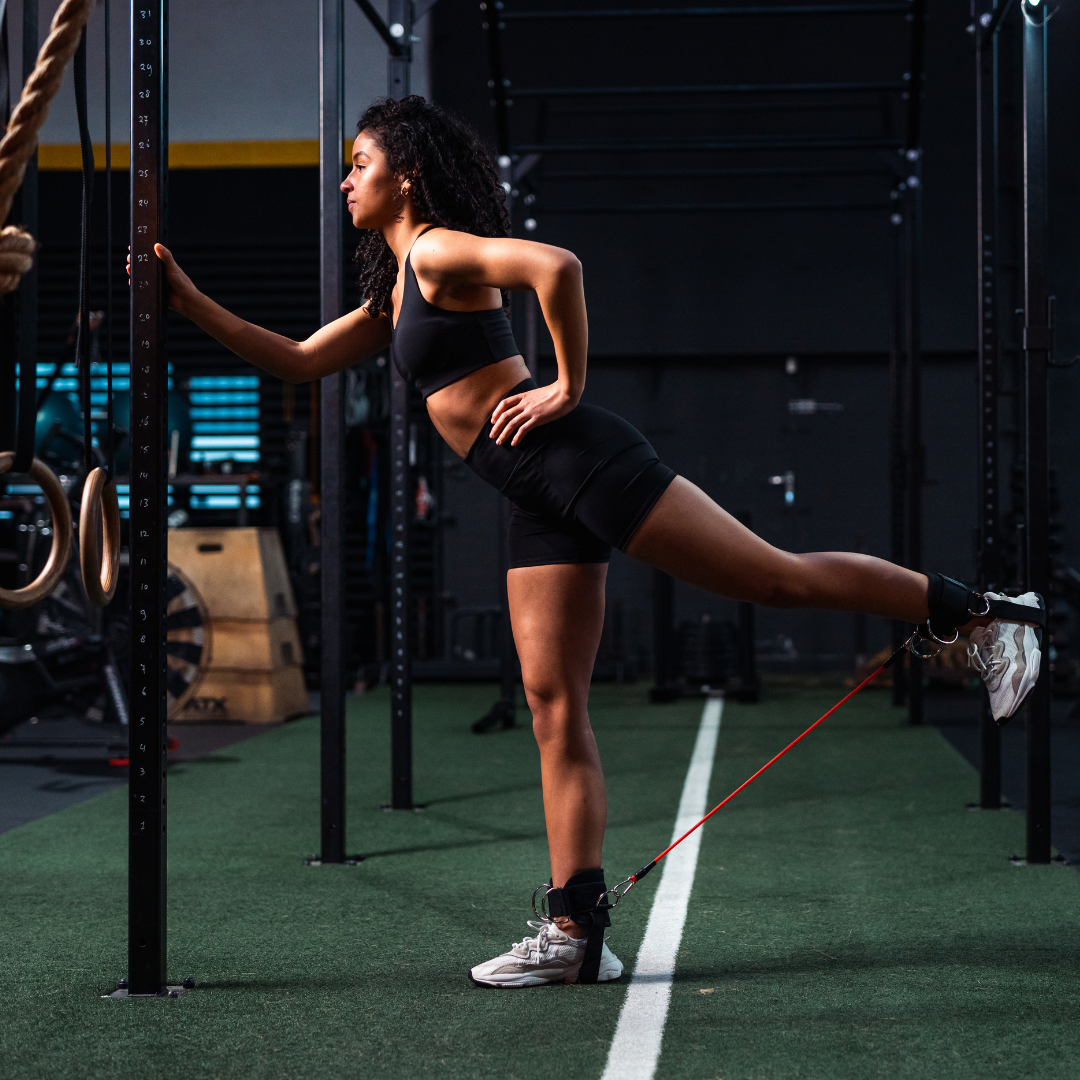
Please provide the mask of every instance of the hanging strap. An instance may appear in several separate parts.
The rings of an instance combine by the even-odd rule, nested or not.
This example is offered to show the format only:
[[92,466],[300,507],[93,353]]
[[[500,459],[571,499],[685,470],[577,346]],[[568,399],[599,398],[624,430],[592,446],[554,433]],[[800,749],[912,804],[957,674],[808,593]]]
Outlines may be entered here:
[[[0,451],[11,449],[15,441],[16,409],[16,381],[17,321],[14,294],[0,298]],[[4,5],[0,19],[0,120],[6,128],[10,113],[10,80],[8,38],[8,16]]]
[[84,418],[84,463],[88,474],[94,466],[92,446],[91,370],[90,355],[91,340],[89,306],[89,280],[90,214],[94,173],[94,159],[87,118],[87,50],[86,32],[84,27],[73,65],[76,103],[82,159],[82,186],[79,301],[80,316],[76,345],[76,364],[79,371]]
[[111,39],[110,0],[104,0],[105,43],[104,48],[105,80],[104,92],[105,120],[106,273],[105,358],[107,385],[107,410],[105,448],[107,475],[110,482],[114,479],[114,453],[115,447],[114,426],[113,379],[113,221],[112,190],[111,119],[111,58],[110,45]]
[[[0,450],[14,449],[16,454],[10,471],[24,473],[29,471],[34,455],[34,438],[36,415],[36,356],[32,341],[20,340],[20,305],[23,301],[19,290],[4,299],[3,357],[0,361]],[[10,80],[8,14],[5,4],[0,3],[3,13],[0,23],[0,119],[6,129],[10,114],[11,87]],[[21,198],[16,204],[15,217],[27,208]],[[23,292],[33,282],[24,276]],[[18,374],[18,388],[16,392],[16,375]]]

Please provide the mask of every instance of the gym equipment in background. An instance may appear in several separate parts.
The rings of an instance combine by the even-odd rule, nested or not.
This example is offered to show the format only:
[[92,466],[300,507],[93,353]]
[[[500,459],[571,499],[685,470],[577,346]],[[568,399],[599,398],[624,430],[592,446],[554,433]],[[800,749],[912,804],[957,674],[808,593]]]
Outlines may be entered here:
[[169,720],[191,722],[222,721],[271,724],[310,711],[302,670],[303,657],[296,622],[296,609],[280,538],[275,528],[186,528],[169,531],[169,566],[182,572],[205,602],[206,628],[213,632],[213,656],[203,659],[198,693],[188,694],[180,705],[170,708]]

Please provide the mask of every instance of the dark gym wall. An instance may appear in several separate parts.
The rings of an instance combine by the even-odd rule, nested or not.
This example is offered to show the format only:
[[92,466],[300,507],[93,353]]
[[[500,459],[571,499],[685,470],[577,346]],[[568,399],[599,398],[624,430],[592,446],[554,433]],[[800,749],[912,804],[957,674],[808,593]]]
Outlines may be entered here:
[[[535,239],[568,247],[582,258],[590,317],[590,377],[585,399],[619,411],[648,434],[663,458],[733,511],[752,510],[756,529],[773,543],[796,550],[852,548],[865,533],[865,551],[888,556],[886,355],[889,329],[888,226],[883,215],[867,214],[541,217]],[[924,113],[924,409],[929,481],[925,494],[926,564],[965,578],[974,573],[973,532],[976,519],[974,73],[968,0],[930,4]],[[702,20],[677,41],[660,22],[649,23],[643,40],[628,43],[609,22],[600,43],[579,23],[548,32],[539,24],[511,24],[505,34],[508,78],[520,85],[685,84],[853,76],[850,53],[861,53],[861,78],[887,78],[907,68],[902,48],[863,26],[840,38],[824,24],[794,36],[773,19],[759,21],[742,53]],[[1075,206],[1080,160],[1075,133],[1080,97],[1080,13],[1062,8],[1051,25],[1050,96],[1054,285],[1060,301],[1059,354],[1080,352],[1080,213]],[[475,0],[439,0],[433,26],[432,93],[494,138],[482,19]],[[461,539],[449,529],[447,576],[467,604],[495,602],[492,528],[479,523],[495,504],[464,477],[445,490]],[[1080,563],[1080,502],[1074,497],[1079,369],[1054,374],[1052,445],[1062,484],[1066,559]],[[762,612],[758,636],[764,643],[789,633],[804,664],[848,663],[855,643],[851,616]],[[649,652],[650,577],[617,554],[609,578],[609,602],[623,604],[629,626],[640,628],[633,646]],[[722,613],[724,604],[688,588],[678,589],[678,618],[691,618],[707,607]],[[843,412],[794,417],[786,404],[800,397],[844,405]],[[789,508],[767,478],[790,470],[796,473],[796,502]],[[1003,65],[1016,67],[1020,35],[1016,26],[1002,41]],[[1002,271],[1017,281],[1015,220],[1007,222],[1014,235]],[[798,377],[782,372],[786,354],[800,357]],[[884,626],[870,622],[871,645],[884,643]],[[675,198],[714,195],[675,187],[666,194]],[[658,117],[656,134],[671,134],[671,117]],[[1018,113],[1006,105],[1002,124],[1017,124]],[[1005,199],[1020,205],[1014,177]],[[634,167],[662,168],[663,160],[641,160]],[[601,116],[592,135],[611,134]]]

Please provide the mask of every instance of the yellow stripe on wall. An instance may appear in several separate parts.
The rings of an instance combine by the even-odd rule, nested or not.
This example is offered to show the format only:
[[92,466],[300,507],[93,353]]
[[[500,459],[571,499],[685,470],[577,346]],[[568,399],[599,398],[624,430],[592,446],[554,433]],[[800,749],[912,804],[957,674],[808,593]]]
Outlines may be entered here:
[[[317,166],[319,162],[319,140],[273,140],[269,141],[202,142],[171,143],[169,149],[169,169],[195,169]],[[76,144],[41,144],[38,149],[38,169],[53,171],[80,171],[82,166],[80,145]],[[114,170],[128,170],[130,161],[128,144],[114,144],[112,148],[112,162]],[[95,169],[102,170],[105,166],[105,144],[94,144]],[[351,161],[352,140],[343,146],[343,164]]]

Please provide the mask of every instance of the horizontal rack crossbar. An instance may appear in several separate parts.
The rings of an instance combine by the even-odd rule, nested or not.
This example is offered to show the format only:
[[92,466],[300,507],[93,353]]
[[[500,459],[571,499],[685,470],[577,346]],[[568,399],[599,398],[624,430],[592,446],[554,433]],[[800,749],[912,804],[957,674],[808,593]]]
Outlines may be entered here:
[[613,9],[499,11],[497,15],[500,21],[599,20],[608,19],[767,16],[867,15],[908,13],[913,9],[909,3],[855,3],[847,4],[754,5],[750,6]]
[[634,213],[708,213],[790,211],[884,211],[892,209],[892,204],[882,202],[866,203],[817,203],[813,202],[763,203],[726,203],[642,204],[538,207],[535,212],[543,216]]
[[828,166],[818,167],[740,167],[724,169],[648,170],[595,170],[571,172],[544,172],[543,181],[589,181],[601,179],[656,179],[742,177],[876,176],[894,174],[884,165],[859,167]]
[[794,93],[865,93],[897,92],[906,90],[909,84],[904,81],[877,81],[869,82],[801,83],[773,84],[721,84],[692,86],[560,87],[539,87],[514,88],[508,91],[514,98],[549,97],[691,95]]
[[898,149],[902,146],[898,140],[878,137],[854,137],[841,138],[817,137],[778,139],[751,137],[707,140],[621,141],[522,144],[515,148],[518,152],[543,154],[564,153],[676,152],[776,150],[872,149]]

